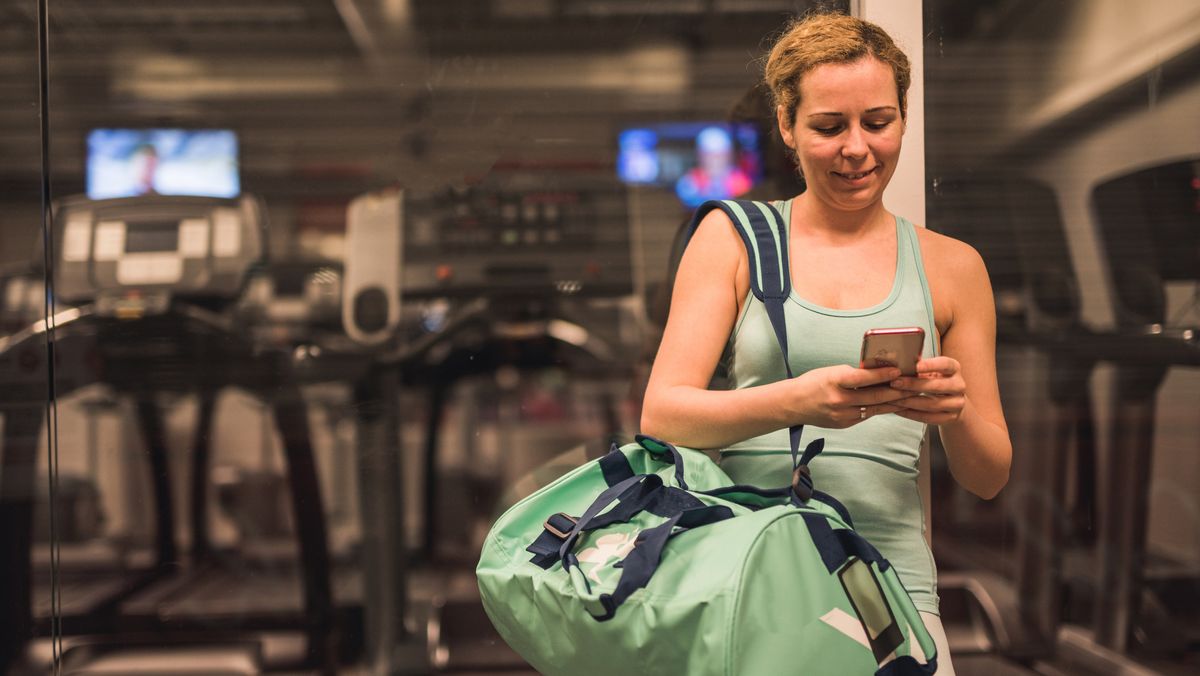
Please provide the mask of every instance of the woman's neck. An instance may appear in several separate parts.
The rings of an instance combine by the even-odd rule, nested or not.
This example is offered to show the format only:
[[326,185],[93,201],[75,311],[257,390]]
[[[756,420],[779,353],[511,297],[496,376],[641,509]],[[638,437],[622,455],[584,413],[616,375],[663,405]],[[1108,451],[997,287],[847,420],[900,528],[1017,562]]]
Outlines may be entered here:
[[863,209],[854,211],[847,211],[834,208],[811,195],[804,193],[793,199],[791,208],[793,226],[806,233],[825,236],[834,239],[857,239],[890,222],[891,217],[880,200]]

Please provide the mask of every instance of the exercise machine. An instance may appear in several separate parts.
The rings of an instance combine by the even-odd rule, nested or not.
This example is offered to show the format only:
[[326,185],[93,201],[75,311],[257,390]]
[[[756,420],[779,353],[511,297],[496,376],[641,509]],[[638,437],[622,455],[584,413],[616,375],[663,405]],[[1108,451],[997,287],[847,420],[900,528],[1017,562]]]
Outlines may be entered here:
[[[996,555],[996,545],[942,538],[938,556],[973,569],[949,574],[949,579],[971,593],[977,651],[994,651],[1027,664],[1064,664],[1101,673],[1140,668],[1126,655],[1128,646],[1103,638],[1105,631],[1124,635],[1130,630],[1106,628],[1120,616],[1128,620],[1135,605],[1129,591],[1140,561],[1136,540],[1144,522],[1154,393],[1169,365],[1197,364],[1196,345],[1185,338],[1186,331],[1126,321],[1114,331],[1096,331],[1081,320],[1081,298],[1054,194],[1049,187],[1023,178],[992,177],[939,182],[939,229],[973,244],[987,260],[998,302],[998,361],[1010,360],[1002,386],[1015,446],[1022,450],[1014,460],[1013,478],[1004,495],[998,546],[1011,547],[1015,556]],[[1108,491],[1098,492],[1097,430],[1091,380],[1097,365],[1115,364],[1117,375]],[[1130,262],[1111,258],[1112,269],[1125,269]],[[1092,623],[1108,629],[1087,633],[1088,617]],[[1121,231],[1143,232],[1125,221]],[[994,563],[1010,560],[1015,565],[997,568]],[[980,585],[977,570],[983,570],[987,582]],[[1101,577],[1094,576],[1098,557]]]
[[[346,334],[377,353],[376,365],[356,387],[365,578],[370,590],[366,609],[368,665],[377,673],[419,673],[432,669],[523,667],[524,663],[495,635],[481,608],[472,577],[440,579],[441,593],[415,601],[407,591],[424,572],[415,563],[447,570],[439,560],[439,544],[449,536],[462,538],[468,515],[447,516],[447,503],[467,498],[462,492],[442,494],[437,461],[448,398],[460,382],[503,371],[569,367],[573,375],[618,378],[621,310],[616,300],[632,293],[629,235],[620,194],[596,194],[568,173],[517,174],[495,174],[474,187],[427,191],[386,190],[361,196],[348,209],[343,312]],[[403,496],[395,487],[404,484],[399,438],[399,392],[424,392],[422,530],[415,557],[407,551]]]
[[[261,667],[262,651],[248,649],[247,631],[296,632],[304,638],[298,665],[332,672],[338,640],[325,521],[294,352],[256,346],[231,312],[254,270],[261,267],[265,252],[263,206],[249,194],[235,199],[147,196],[106,200],[68,199],[56,205],[53,287],[57,300],[75,305],[0,341],[0,371],[13,386],[0,395],[6,420],[0,505],[4,515],[0,577],[13,592],[0,605],[0,624],[8,628],[0,639],[0,664],[17,662],[29,638],[67,631],[85,637],[68,643],[63,662],[83,674],[91,655],[128,674],[182,649],[214,660]],[[154,520],[152,554],[146,564],[126,564],[108,593],[67,615],[37,616],[34,612],[32,506],[37,442],[46,409],[27,402],[43,402],[48,372],[56,399],[96,382],[132,402],[147,454]],[[290,513],[298,546],[294,577],[271,584],[230,573],[224,553],[211,546],[207,521],[210,448],[217,392],[232,386],[250,392],[269,403],[285,455]],[[188,512],[191,545],[185,557],[177,539],[161,398],[166,395],[195,397],[199,401],[191,458]],[[241,612],[248,600],[258,607]]]

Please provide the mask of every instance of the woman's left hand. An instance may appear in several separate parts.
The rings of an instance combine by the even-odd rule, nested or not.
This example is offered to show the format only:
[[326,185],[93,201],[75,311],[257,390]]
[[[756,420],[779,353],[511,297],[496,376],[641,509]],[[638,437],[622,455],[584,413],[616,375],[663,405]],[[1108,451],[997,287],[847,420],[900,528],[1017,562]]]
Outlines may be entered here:
[[966,403],[966,385],[961,373],[960,363],[951,357],[939,356],[920,360],[917,365],[917,375],[913,377],[901,377],[889,383],[892,388],[912,395],[891,403],[902,408],[896,415],[919,422],[940,425],[959,421]]

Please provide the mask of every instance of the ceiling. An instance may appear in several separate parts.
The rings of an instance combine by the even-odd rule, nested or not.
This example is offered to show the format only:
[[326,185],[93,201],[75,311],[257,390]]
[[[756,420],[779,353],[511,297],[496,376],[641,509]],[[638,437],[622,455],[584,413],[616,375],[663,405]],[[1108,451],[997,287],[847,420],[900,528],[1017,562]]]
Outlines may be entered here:
[[[758,45],[791,13],[819,3],[767,0],[394,0],[48,0],[50,168],[59,193],[82,186],[84,136],[90,128],[109,126],[230,127],[239,133],[244,184],[269,194],[361,193],[363,181],[387,182],[417,176],[431,181],[483,171],[499,158],[611,162],[612,135],[622,120],[680,116],[722,117],[757,78]],[[36,0],[0,0],[0,92],[7,104],[0,104],[0,181],[34,180],[39,163]]]
[[[759,78],[761,53],[787,16],[817,6],[847,6],[835,0],[251,0],[48,0],[50,167],[56,194],[82,189],[85,134],[92,128],[108,126],[228,127],[239,133],[243,186],[270,197],[344,198],[384,182],[448,182],[485,172],[498,161],[612,165],[614,131],[630,120],[722,118]],[[1005,84],[1038,72],[1057,45],[1053,37],[1082,5],[1031,0],[925,0],[928,154],[944,153],[951,162],[979,147],[980,131],[1000,125]],[[36,0],[0,0],[0,187],[6,195],[38,196],[40,158]]]

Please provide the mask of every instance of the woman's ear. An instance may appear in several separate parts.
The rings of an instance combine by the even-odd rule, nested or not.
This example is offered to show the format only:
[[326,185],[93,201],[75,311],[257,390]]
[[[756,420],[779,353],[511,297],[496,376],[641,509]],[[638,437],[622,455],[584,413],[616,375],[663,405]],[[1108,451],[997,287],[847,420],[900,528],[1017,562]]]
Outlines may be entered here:
[[777,122],[781,136],[785,144],[794,150],[794,143],[791,120],[788,117],[787,111],[783,105],[777,105],[776,109],[777,117]]

